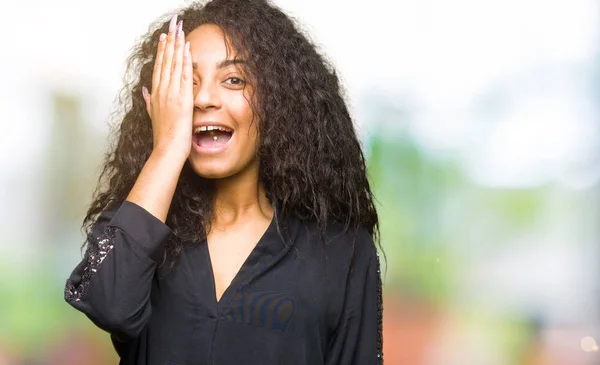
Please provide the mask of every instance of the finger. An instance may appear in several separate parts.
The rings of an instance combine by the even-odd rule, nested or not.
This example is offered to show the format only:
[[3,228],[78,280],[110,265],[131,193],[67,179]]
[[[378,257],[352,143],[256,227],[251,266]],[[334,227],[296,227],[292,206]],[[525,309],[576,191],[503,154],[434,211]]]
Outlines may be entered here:
[[189,41],[184,44],[183,59],[182,71],[181,80],[181,89],[184,93],[184,95],[192,95],[193,87],[193,76],[192,59],[190,53],[190,43]]
[[182,25],[183,21],[181,19],[177,25],[176,34],[176,38],[173,58],[173,62],[171,72],[170,85],[170,89],[177,93],[180,89],[181,78],[183,59],[183,53],[185,44],[185,37],[182,29]]
[[157,52],[155,61],[153,71],[152,83],[151,88],[153,92],[157,89],[160,81],[162,65],[165,46],[166,34],[162,33],[159,38],[159,42],[157,48]]
[[142,88],[142,92],[143,98],[145,102],[146,108],[147,111],[149,116],[151,116],[151,97],[146,86],[143,86]]
[[161,82],[161,89],[168,88],[171,72],[172,65],[172,61],[174,51],[175,35],[177,15],[174,15],[171,20],[169,27],[169,33],[167,36],[162,66],[160,84]]

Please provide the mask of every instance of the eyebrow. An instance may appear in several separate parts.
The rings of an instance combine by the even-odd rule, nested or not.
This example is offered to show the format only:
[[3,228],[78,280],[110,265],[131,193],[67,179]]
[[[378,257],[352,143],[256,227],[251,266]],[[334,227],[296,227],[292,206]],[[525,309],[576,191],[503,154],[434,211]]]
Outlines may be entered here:
[[[217,63],[217,69],[222,69],[232,65],[243,64],[245,64],[245,60],[241,59],[226,59]],[[198,66],[196,62],[192,63],[192,69],[196,70]]]

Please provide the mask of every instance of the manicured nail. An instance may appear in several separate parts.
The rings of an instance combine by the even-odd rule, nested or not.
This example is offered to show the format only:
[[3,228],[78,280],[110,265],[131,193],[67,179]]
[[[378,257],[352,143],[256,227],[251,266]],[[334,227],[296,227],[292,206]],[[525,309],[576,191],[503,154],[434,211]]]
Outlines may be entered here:
[[171,19],[169,26],[169,33],[173,33],[175,31],[176,27],[177,18],[177,14],[175,14]]
[[166,35],[165,33],[161,33],[160,38],[159,36],[159,41],[161,41],[161,42],[165,40],[167,36]]
[[148,89],[144,86],[142,86],[142,92],[144,97],[147,97],[149,94]]
[[189,41],[187,42],[186,43],[184,47],[184,56],[187,57],[189,56],[190,43]]
[[177,23],[176,38],[179,38],[181,36],[182,32],[182,25],[183,21],[181,20]]

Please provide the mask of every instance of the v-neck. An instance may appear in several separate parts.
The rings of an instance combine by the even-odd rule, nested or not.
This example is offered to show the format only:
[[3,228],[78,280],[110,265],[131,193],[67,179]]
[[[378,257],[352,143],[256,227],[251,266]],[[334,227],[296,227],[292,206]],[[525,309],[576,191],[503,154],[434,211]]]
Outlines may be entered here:
[[210,277],[211,295],[211,301],[219,313],[222,308],[223,304],[231,301],[239,289],[252,279],[254,273],[261,268],[260,262],[264,261],[265,263],[269,261],[269,256],[275,255],[285,246],[279,238],[277,231],[278,217],[278,210],[276,204],[273,202],[273,216],[271,221],[246,258],[229,284],[222,293],[221,297],[217,301],[216,288],[216,278],[208,245],[208,241],[205,239],[202,245],[205,251],[206,263],[208,266],[208,273]]

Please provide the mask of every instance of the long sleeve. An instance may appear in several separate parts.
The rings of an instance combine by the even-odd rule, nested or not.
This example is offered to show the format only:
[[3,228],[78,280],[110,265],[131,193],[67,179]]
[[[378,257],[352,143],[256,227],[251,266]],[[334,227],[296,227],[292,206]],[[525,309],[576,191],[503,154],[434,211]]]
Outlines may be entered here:
[[383,364],[383,358],[382,347],[383,343],[382,334],[382,286],[380,272],[379,256],[370,236],[366,238],[364,233],[362,240],[358,239],[356,243],[367,247],[356,251],[361,251],[355,258],[355,264],[350,273],[346,285],[346,292],[343,312],[335,333],[328,347],[326,365],[364,365]]
[[120,338],[132,338],[137,336],[145,326],[151,314],[150,293],[155,270],[163,252],[167,239],[172,232],[169,227],[141,207],[129,201],[124,201],[116,211],[108,209],[100,215],[92,227],[88,240],[87,250],[83,259],[77,266],[67,280],[65,290],[65,299],[70,305],[87,315],[95,325]]

